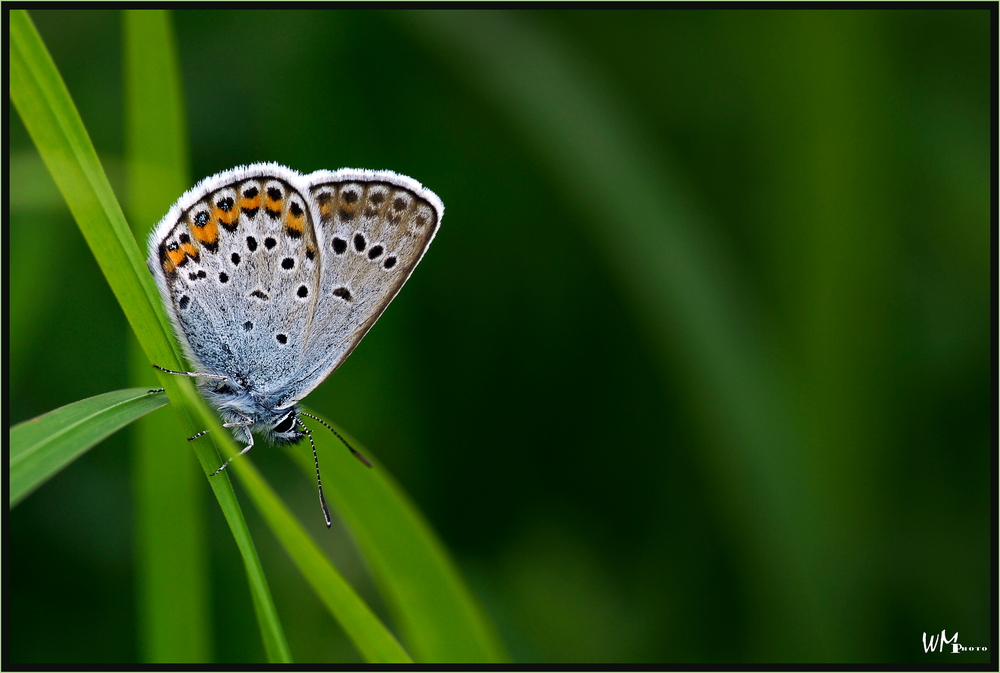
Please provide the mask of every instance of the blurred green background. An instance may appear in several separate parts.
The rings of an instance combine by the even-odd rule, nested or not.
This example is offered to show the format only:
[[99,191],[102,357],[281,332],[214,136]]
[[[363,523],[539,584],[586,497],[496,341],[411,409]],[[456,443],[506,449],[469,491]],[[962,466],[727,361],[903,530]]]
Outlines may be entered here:
[[[924,654],[921,634],[958,631],[963,646],[993,645],[990,524],[995,423],[990,306],[991,13],[958,11],[728,11],[451,13],[183,11],[174,14],[186,96],[193,181],[244,162],[277,161],[303,172],[347,166],[398,170],[434,189],[448,208],[439,235],[405,289],[346,363],[306,400],[362,440],[411,494],[453,554],[517,661],[692,662],[810,661],[954,664],[989,661],[989,654]],[[8,519],[8,657],[13,662],[128,661],[139,659],[128,430],[92,450],[12,511]],[[17,115],[10,107],[9,419],[12,424],[90,395],[127,387],[127,324]],[[31,11],[121,199],[125,197],[121,17],[115,12]],[[245,508],[296,661],[357,660],[357,655],[252,510]],[[264,656],[237,548],[207,488],[215,660],[262,661]],[[324,531],[314,489],[278,450],[261,445],[249,454],[364,596],[383,610],[344,531]]]

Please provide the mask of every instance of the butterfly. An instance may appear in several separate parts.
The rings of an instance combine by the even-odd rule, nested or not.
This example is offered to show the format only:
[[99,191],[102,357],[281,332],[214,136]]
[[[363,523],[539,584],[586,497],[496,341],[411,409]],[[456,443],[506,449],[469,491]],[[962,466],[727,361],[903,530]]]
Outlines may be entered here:
[[[313,447],[320,501],[328,528],[332,523],[323,493],[315,444],[301,416],[309,416],[331,429],[360,460],[372,465],[325,422],[300,410],[297,404],[343,362],[370,329],[415,269],[437,232],[445,209],[439,197],[413,179],[393,172],[356,169],[322,170],[305,175],[276,163],[259,163],[228,170],[206,178],[182,195],[156,227],[148,240],[148,265],[183,350],[195,372],[161,371],[198,378],[201,392],[244,446],[239,456],[253,447],[255,431],[274,444],[296,443],[307,435]],[[228,466],[228,459],[212,476]]]

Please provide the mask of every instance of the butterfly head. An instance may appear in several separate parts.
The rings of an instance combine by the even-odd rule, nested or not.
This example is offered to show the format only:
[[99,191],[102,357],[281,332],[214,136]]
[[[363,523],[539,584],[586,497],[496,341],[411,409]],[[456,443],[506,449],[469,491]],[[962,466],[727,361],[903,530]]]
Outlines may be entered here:
[[278,446],[298,443],[306,434],[299,427],[297,408],[285,410],[281,410],[280,415],[276,419],[264,424],[263,433],[271,443]]

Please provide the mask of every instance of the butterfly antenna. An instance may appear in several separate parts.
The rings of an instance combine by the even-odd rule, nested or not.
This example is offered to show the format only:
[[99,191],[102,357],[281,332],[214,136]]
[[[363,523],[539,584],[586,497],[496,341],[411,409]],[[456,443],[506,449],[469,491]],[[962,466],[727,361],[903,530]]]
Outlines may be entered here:
[[333,433],[349,450],[354,456],[369,468],[373,467],[372,463],[365,457],[357,451],[331,426],[320,418],[308,413],[299,411],[299,414],[307,416],[318,421]]
[[332,525],[332,521],[323,491],[318,460],[318,456],[312,433],[304,424],[300,419],[296,417],[296,421],[308,437],[312,448],[316,470],[319,498],[324,515],[326,524],[329,529]]

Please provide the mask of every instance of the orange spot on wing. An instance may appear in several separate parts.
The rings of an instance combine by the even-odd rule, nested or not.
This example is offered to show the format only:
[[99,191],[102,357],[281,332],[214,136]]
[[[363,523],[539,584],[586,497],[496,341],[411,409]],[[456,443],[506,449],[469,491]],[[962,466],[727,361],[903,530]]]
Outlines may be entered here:
[[252,209],[259,208],[261,204],[261,196],[259,192],[254,197],[250,198],[243,197],[241,196],[239,200],[239,209]]
[[186,257],[186,252],[181,248],[179,247],[175,249],[167,251],[167,255],[168,259],[175,267],[180,265]]
[[191,242],[181,244],[181,248],[185,254],[193,259],[198,260],[199,252]]
[[216,219],[212,218],[203,227],[193,226],[190,229],[193,237],[201,243],[209,245],[213,245],[217,243],[218,239],[218,225]]
[[239,210],[235,208],[231,208],[229,212],[224,211],[218,208],[213,208],[211,223],[219,221],[226,225],[232,225],[239,218]]
[[284,226],[288,229],[296,232],[302,234],[304,230],[304,214],[296,216],[289,211],[286,215],[284,222]]

